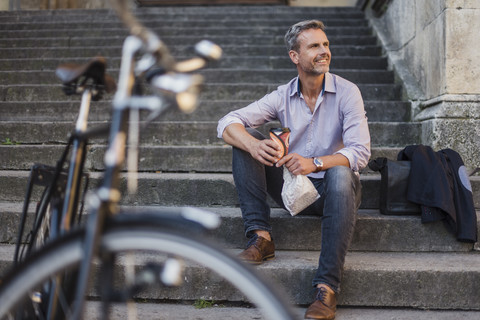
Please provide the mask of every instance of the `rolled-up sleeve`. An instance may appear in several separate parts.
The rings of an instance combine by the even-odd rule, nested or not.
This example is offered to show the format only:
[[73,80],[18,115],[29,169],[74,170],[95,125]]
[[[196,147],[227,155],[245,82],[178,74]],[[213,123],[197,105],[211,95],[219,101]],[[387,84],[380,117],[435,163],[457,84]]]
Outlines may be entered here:
[[344,95],[345,99],[343,107],[341,108],[343,120],[343,131],[342,136],[344,147],[336,152],[345,156],[349,161],[351,169],[357,172],[366,167],[371,154],[370,145],[370,135],[368,126],[366,113],[364,109],[364,104],[359,90],[357,86],[353,86],[348,94]]
[[217,137],[221,139],[223,137],[223,133],[226,127],[234,123],[244,124],[240,119],[233,116],[234,115],[227,114],[218,121],[217,130]]

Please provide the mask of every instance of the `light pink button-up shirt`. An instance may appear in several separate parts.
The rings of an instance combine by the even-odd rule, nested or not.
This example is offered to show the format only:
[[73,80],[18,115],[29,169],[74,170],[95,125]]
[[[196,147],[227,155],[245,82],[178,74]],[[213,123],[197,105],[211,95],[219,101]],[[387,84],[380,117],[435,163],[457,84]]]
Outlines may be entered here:
[[[239,123],[245,126],[254,128],[271,121],[279,120],[282,127],[289,127],[291,131],[289,143],[289,153],[297,153],[304,157],[312,157],[328,155],[339,153],[345,156],[349,161],[351,170],[357,172],[367,165],[370,155],[370,136],[362,96],[357,86],[349,81],[331,73],[325,73],[324,89],[318,98],[313,113],[309,109],[299,89],[299,80],[297,76],[288,83],[279,87],[271,93],[243,108],[231,112],[219,120],[217,131],[218,137],[222,138],[223,132],[227,126],[233,123]],[[323,178],[324,172],[308,174],[315,178]]]

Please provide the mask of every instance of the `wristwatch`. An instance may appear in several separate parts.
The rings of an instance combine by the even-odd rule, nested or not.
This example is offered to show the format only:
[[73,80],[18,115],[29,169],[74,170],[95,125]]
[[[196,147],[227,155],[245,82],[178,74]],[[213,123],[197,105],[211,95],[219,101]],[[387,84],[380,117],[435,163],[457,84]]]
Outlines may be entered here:
[[314,157],[313,160],[314,165],[316,166],[316,170],[313,172],[317,173],[315,172],[320,172],[323,168],[323,161],[322,159],[318,157]]

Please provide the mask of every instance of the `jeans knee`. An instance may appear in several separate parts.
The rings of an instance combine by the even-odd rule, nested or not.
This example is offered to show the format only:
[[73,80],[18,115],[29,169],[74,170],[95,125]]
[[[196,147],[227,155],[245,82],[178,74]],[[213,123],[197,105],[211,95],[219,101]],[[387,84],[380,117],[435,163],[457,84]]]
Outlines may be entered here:
[[325,194],[328,198],[333,199],[342,199],[347,202],[353,201],[354,207],[358,209],[360,205],[361,201],[361,186],[359,178],[350,168],[343,166],[338,166],[328,169],[324,177],[325,181]]
[[232,147],[232,155],[233,159],[240,158],[238,157],[243,157],[245,153],[246,152],[236,147]]
[[348,191],[354,189],[356,184],[355,180],[357,178],[350,168],[343,166],[336,166],[327,170],[325,177],[325,183],[331,190],[335,190],[340,192],[344,191]]

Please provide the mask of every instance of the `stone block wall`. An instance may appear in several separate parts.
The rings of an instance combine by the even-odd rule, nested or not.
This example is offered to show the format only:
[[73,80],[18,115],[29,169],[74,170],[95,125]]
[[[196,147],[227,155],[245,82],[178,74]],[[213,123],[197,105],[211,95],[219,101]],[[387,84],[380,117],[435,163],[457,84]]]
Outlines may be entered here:
[[422,142],[436,149],[451,148],[459,152],[469,168],[480,167],[480,52],[478,43],[480,43],[480,0],[390,0],[387,9],[382,16],[378,17],[367,7],[367,13],[373,26],[384,45],[392,67],[405,85],[405,95],[413,104],[412,120],[422,122]]

